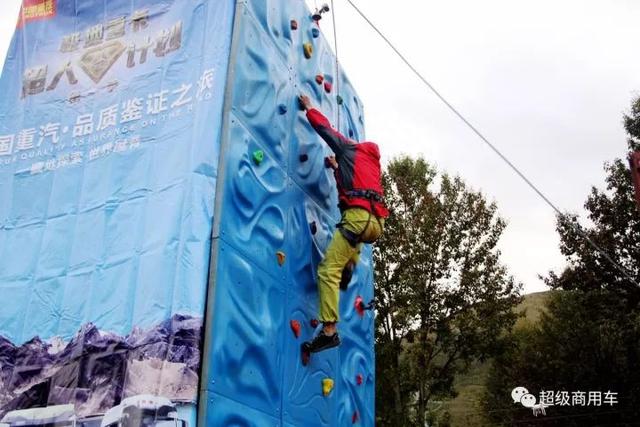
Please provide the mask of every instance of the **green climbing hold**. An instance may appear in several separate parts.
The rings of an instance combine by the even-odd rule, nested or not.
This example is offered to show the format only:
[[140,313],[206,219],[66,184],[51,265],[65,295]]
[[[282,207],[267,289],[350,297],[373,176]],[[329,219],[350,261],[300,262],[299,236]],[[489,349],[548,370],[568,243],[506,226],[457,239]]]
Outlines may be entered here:
[[253,160],[256,165],[260,165],[263,162],[264,158],[264,153],[262,150],[258,150],[253,153]]

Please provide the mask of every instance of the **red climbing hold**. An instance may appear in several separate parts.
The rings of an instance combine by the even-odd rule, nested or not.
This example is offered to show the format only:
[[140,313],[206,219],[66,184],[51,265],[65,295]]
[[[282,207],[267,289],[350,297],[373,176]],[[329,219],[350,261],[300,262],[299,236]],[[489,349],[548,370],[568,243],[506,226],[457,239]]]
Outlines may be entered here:
[[296,20],[291,20],[291,30],[295,30],[294,31],[298,29],[298,24]]
[[357,374],[356,379],[357,386],[358,385],[362,385],[363,383],[363,378],[362,374]]
[[354,305],[356,310],[358,314],[362,317],[364,316],[365,309],[365,305],[363,300],[361,296],[357,296],[356,300]]
[[326,81],[325,80],[324,85],[325,92],[330,93],[331,93],[332,89],[332,83]]
[[320,75],[316,75],[315,79],[318,85],[319,83],[319,85],[323,84],[324,80],[324,76],[319,74]]
[[301,331],[301,327],[300,323],[296,320],[291,320],[290,322],[290,326],[296,338],[299,338],[300,336]]
[[359,420],[359,416],[358,411],[354,411],[353,415],[352,416],[352,424],[354,424],[358,422]]
[[315,329],[319,324],[319,321],[316,319],[312,319],[310,322],[311,327]]

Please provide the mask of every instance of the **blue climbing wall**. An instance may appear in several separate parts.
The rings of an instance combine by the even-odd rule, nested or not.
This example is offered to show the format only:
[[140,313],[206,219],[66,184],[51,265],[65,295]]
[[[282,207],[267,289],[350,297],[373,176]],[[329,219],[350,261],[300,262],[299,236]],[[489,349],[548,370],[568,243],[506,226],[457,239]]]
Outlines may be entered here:
[[[251,0],[237,2],[227,92],[215,222],[201,401],[200,424],[215,426],[321,426],[374,425],[374,381],[373,318],[370,312],[360,317],[353,306],[358,295],[367,301],[373,297],[371,249],[367,247],[349,290],[341,295],[341,336],[343,344],[337,349],[314,355],[309,366],[302,367],[299,346],[316,333],[309,322],[317,316],[318,298],[315,278],[317,267],[329,242],[339,215],[333,174],[324,166],[324,159],[330,152],[298,109],[296,96],[304,92],[335,123],[340,108],[340,130],[358,141],[364,138],[362,106],[346,76],[340,75],[340,94],[345,102],[338,106],[336,94],[335,57],[302,0]],[[326,378],[334,379],[335,387],[328,397],[322,395],[322,381]],[[289,325],[293,319],[301,324],[301,337],[296,338]],[[317,74],[334,86],[330,93],[316,81]],[[303,43],[313,44],[313,55],[306,59],[303,50]],[[256,163],[253,153],[264,152],[264,160]],[[286,258],[281,266],[276,252],[283,252]],[[298,30],[292,30],[291,20],[298,21]]]

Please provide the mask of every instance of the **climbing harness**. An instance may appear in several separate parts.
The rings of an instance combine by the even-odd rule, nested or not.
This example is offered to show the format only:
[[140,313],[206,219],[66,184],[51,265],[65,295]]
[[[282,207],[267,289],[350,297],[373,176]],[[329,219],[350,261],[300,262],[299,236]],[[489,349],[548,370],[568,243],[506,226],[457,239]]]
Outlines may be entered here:
[[382,195],[374,190],[355,189],[351,190],[345,192],[346,196],[353,198],[362,198],[374,201],[380,203],[384,203],[384,199]]
[[382,195],[377,192],[372,190],[356,189],[353,190],[345,191],[345,195],[350,198],[358,198],[370,200],[370,208],[367,222],[361,233],[356,233],[349,230],[344,227],[344,223],[340,222],[336,227],[353,248],[355,248],[361,243],[365,243],[369,244],[374,243],[378,238],[365,240],[362,238],[371,223],[371,218],[375,216],[381,231],[383,227],[379,217],[374,214],[374,202],[384,204],[384,199]]

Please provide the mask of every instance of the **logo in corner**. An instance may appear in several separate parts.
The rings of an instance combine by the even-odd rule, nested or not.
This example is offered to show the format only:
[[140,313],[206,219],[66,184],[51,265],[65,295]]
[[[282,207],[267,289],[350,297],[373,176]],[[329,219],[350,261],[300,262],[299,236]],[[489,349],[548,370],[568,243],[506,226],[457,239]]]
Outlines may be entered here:
[[23,0],[18,27],[21,27],[32,21],[47,19],[54,17],[56,14],[56,0]]

